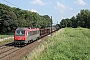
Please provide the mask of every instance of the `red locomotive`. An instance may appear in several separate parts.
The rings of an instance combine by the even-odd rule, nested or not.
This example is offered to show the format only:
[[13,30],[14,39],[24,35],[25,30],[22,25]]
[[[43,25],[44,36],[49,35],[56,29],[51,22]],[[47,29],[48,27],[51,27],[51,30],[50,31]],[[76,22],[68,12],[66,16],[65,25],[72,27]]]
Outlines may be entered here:
[[48,28],[41,29],[37,28],[18,28],[15,30],[14,39],[14,44],[26,44],[32,42],[30,41],[35,41],[37,39],[47,35],[48,34],[50,34],[50,29]]

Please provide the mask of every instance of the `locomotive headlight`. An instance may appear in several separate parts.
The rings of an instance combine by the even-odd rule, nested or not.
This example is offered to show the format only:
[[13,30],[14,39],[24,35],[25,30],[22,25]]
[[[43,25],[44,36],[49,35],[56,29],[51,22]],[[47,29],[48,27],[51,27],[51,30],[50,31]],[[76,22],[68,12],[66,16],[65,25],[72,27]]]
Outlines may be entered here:
[[16,39],[16,37],[13,38]]
[[27,38],[23,37],[22,39],[25,40]]
[[25,37],[23,37],[23,40],[25,40]]

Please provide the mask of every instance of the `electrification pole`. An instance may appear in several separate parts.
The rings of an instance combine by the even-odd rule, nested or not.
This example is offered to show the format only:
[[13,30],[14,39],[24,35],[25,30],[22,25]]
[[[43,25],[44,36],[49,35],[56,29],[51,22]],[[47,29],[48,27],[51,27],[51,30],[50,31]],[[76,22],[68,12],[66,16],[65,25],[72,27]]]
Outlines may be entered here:
[[52,35],[52,15],[51,17],[51,37]]

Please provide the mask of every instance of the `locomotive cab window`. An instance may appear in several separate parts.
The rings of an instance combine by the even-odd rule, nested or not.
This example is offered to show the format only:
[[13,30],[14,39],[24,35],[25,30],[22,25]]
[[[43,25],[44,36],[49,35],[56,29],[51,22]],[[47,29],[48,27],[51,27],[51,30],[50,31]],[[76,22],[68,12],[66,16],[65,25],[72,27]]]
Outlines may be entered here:
[[25,35],[25,30],[16,30],[15,35]]

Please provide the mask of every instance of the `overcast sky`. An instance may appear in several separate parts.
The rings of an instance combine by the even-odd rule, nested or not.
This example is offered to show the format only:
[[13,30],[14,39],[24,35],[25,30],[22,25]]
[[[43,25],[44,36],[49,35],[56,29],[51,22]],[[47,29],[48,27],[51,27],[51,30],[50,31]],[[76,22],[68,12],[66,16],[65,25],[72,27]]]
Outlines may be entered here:
[[9,6],[14,7],[19,7],[19,8],[24,10],[28,10],[39,13],[41,15],[47,15],[52,16],[52,18],[55,25],[57,22],[57,20],[59,24],[61,20],[61,19],[66,18],[71,18],[72,16],[76,16],[77,14],[78,13],[79,13],[81,9],[86,9],[90,10],[90,0],[0,0],[0,2]]

